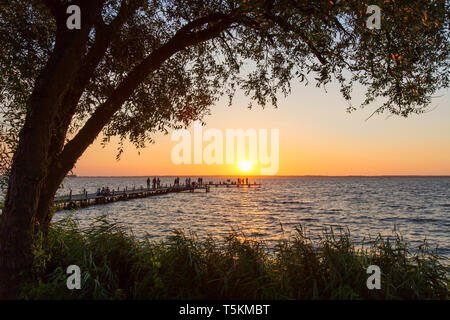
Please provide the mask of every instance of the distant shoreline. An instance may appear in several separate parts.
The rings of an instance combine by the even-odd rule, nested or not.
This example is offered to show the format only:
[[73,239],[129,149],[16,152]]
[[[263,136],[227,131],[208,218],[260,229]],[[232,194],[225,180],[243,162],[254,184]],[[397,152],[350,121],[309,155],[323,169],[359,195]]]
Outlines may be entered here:
[[204,177],[231,178],[238,177],[259,178],[324,178],[409,178],[413,177],[420,178],[450,178],[450,175],[335,175],[337,176],[331,175],[278,175],[274,176],[254,175],[200,175],[196,174],[188,175],[159,175],[151,174],[149,175],[141,175],[133,176],[135,175],[125,176],[105,176],[101,175],[85,176],[80,175],[72,176],[66,176],[69,178],[145,178],[154,176],[161,177]]

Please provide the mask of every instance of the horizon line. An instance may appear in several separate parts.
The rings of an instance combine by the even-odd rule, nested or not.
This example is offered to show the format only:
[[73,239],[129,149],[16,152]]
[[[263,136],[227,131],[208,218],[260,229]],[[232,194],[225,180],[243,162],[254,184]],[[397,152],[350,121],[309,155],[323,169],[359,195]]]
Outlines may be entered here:
[[201,175],[197,174],[185,175],[186,174],[180,175],[125,175],[79,175],[76,174],[72,175],[67,175],[66,177],[114,177],[169,177],[206,177],[247,177],[270,178],[277,178],[314,177],[450,177],[450,175],[446,174],[442,175],[423,175],[419,174],[403,175],[395,175],[397,174],[389,175],[238,175],[240,174],[232,175]]

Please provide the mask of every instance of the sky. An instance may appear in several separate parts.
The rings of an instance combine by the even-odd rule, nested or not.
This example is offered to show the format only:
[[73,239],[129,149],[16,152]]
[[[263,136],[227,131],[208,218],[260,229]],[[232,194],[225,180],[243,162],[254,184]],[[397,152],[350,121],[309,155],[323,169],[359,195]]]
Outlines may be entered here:
[[[294,84],[290,95],[286,98],[280,97],[278,109],[268,105],[265,109],[257,106],[250,110],[247,107],[249,100],[239,92],[230,108],[225,98],[211,108],[211,114],[203,119],[206,123],[203,132],[209,129],[218,129],[225,137],[227,129],[268,129],[270,142],[270,129],[279,129],[279,140],[278,169],[275,175],[284,176],[319,175],[341,176],[354,175],[450,175],[450,94],[448,90],[439,93],[433,100],[431,111],[420,115],[412,115],[406,118],[396,116],[376,115],[367,120],[377,105],[376,101],[371,106],[349,113],[345,112],[348,104],[341,95],[336,85],[329,85],[326,90],[309,85]],[[172,151],[179,142],[171,140],[171,132],[167,135],[158,134],[154,136],[155,142],[138,151],[130,144],[125,144],[125,151],[120,160],[116,162],[117,140],[112,139],[110,144],[103,148],[100,143],[101,136],[88,149],[76,164],[73,173],[80,176],[109,176],[238,175],[260,175],[262,166],[256,161],[249,172],[241,171],[237,162],[230,164],[174,164],[171,155]],[[357,104],[362,99],[364,91],[361,87],[355,87],[353,94],[353,103]],[[188,129],[193,136],[193,126]],[[203,142],[204,149],[210,142]]]

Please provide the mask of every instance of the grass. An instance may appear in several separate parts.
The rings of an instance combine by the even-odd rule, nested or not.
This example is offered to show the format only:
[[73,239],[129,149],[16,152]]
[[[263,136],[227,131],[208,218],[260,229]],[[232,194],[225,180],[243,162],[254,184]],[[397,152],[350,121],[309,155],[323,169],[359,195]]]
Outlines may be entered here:
[[[46,249],[36,244],[34,271],[22,289],[21,298],[26,299],[449,299],[449,266],[426,243],[413,251],[398,234],[392,241],[387,241],[380,236],[361,248],[353,245],[350,234],[346,232],[336,235],[331,231],[327,232],[317,241],[312,241],[307,237],[304,229],[298,228],[293,238],[280,241],[275,249],[270,250],[264,242],[246,238],[233,231],[221,242],[211,237],[200,241],[195,234],[186,235],[179,230],[162,242],[138,240],[117,224],[107,222],[103,216],[87,229],[81,229],[70,217],[52,225]],[[68,290],[66,286],[66,267],[75,264],[81,268],[81,290]],[[365,272],[369,265],[378,265],[382,272],[380,290],[369,290],[365,284],[370,275]]]

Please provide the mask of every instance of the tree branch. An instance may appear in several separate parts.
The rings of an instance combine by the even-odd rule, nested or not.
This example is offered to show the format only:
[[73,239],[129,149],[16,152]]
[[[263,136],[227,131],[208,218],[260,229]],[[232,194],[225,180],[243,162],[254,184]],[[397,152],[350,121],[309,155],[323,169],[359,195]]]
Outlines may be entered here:
[[195,20],[188,23],[177,31],[177,35],[185,34],[191,31],[196,28],[208,23],[213,23],[222,20],[230,18],[230,15],[225,14],[221,13],[212,13],[208,15]]
[[[313,43],[312,43],[304,32],[300,30],[297,30],[300,37],[302,41],[306,43],[308,47],[311,51],[323,65],[327,64],[327,60],[323,57],[323,53],[318,50]],[[287,23],[280,18],[276,16],[265,14],[265,16],[269,19],[273,21],[277,24],[286,32],[294,31],[295,29]]]
[[[63,176],[72,168],[76,161],[82,154],[85,150],[95,139],[114,114],[131,95],[136,88],[143,82],[148,75],[159,67],[163,63],[176,53],[190,46],[213,39],[232,24],[232,19],[228,19],[224,18],[208,28],[197,32],[187,32],[193,28],[185,28],[182,32],[178,32],[164,45],[154,51],[130,72],[126,78],[122,81],[110,96],[105,103],[99,106],[73,139],[66,144],[56,163],[56,171],[53,173]],[[190,26],[199,26],[199,23],[194,22]],[[211,19],[205,19],[199,18],[203,21],[211,22]]]

